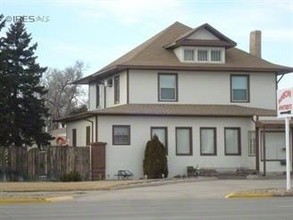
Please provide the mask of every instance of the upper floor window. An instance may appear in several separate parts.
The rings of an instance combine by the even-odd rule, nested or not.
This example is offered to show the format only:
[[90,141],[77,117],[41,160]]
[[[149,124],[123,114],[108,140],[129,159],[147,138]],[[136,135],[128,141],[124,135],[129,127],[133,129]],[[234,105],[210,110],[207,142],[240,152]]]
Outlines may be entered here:
[[187,62],[202,63],[225,63],[225,49],[223,48],[219,48],[199,47],[195,47],[193,48],[191,47],[187,47],[182,49],[183,50],[182,59],[181,61]]
[[190,49],[185,49],[184,52],[184,60],[187,61],[194,61],[194,50]]
[[198,54],[197,59],[199,61],[205,61],[203,62],[208,61],[208,50],[201,50],[201,49],[197,51],[197,56]]
[[222,59],[221,55],[221,53],[222,55],[221,50],[211,50],[211,61],[216,61],[220,62]]
[[119,104],[120,100],[120,79],[119,75],[117,76],[115,76],[114,79],[114,104]]
[[231,75],[231,102],[249,102],[249,76],[247,75]]
[[159,88],[158,94],[159,92],[159,101],[177,101],[178,99],[178,89],[177,74],[164,74],[160,73],[158,76],[158,82]]
[[100,106],[100,87],[98,84],[96,87],[96,108],[99,108]]

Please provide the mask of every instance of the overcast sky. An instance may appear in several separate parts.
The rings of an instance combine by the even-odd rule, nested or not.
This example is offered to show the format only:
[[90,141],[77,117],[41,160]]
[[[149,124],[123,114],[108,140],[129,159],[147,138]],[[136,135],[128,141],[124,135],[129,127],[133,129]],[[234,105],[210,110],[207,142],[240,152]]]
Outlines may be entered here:
[[[85,76],[93,73],[170,25],[177,21],[194,28],[204,23],[208,23],[225,35],[236,42],[238,48],[248,51],[249,45],[249,33],[253,30],[262,30],[262,57],[271,62],[283,65],[293,66],[293,0],[247,0],[243,1],[231,0],[115,0],[79,0],[0,0],[0,11],[9,19],[15,19],[17,15],[28,16],[26,23],[28,32],[32,33],[33,41],[38,43],[37,54],[41,65],[61,69],[74,64],[76,60],[83,61],[88,67]],[[280,88],[293,87],[293,74],[289,74],[281,80]]]

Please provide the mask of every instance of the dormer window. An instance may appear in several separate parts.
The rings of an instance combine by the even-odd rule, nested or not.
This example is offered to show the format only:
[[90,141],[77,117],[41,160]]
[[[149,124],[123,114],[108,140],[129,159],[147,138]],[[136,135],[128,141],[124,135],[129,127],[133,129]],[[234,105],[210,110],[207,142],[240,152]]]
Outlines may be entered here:
[[200,62],[207,62],[208,60],[208,50],[204,50],[201,49],[197,50],[197,61]]
[[192,49],[185,49],[184,52],[184,60],[187,61],[194,61],[194,50]]
[[[181,61],[182,62],[202,63],[225,63],[225,49],[223,48],[202,47],[183,47],[176,49],[176,54]],[[178,53],[181,49],[181,55],[180,57],[180,53]]]

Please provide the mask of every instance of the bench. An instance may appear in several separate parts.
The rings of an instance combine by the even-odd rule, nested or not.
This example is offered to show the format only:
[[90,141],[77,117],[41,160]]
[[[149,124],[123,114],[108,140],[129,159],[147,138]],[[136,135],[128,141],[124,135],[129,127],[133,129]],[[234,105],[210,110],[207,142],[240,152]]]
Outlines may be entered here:
[[133,176],[133,173],[131,171],[127,170],[118,170],[117,175],[114,175],[118,177],[118,179],[124,179],[122,180],[127,179],[128,179]]

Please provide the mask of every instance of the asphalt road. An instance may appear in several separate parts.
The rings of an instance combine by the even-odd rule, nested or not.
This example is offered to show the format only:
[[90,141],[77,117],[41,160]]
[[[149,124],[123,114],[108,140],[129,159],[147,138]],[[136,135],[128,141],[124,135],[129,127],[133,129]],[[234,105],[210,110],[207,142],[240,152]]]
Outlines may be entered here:
[[220,220],[240,219],[273,220],[293,220],[293,197],[250,199],[225,199],[223,195],[237,189],[260,188],[270,188],[283,186],[284,180],[263,181],[259,181],[237,180],[239,181],[215,181],[184,183],[151,187],[145,187],[111,191],[90,192],[82,195],[72,201],[46,204],[4,205],[0,206],[0,219],[5,220],[95,220],[99,219],[104,220],[160,220],[171,220],[175,219],[182,220],[192,219],[209,220],[213,219]]

